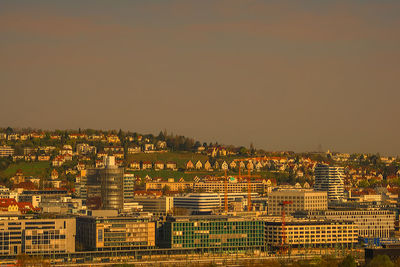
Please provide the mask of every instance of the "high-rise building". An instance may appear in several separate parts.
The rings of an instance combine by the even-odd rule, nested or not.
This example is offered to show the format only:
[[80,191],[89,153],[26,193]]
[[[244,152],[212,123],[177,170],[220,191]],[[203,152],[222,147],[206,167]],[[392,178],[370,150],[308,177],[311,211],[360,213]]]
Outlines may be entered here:
[[338,167],[330,166],[323,164],[318,164],[315,169],[315,179],[314,190],[325,191],[328,193],[328,200],[333,201],[342,200],[344,196],[344,171],[343,167]]
[[111,156],[104,158],[104,168],[88,169],[87,174],[87,193],[88,199],[96,199],[96,198],[100,200],[98,207],[102,209],[109,209],[122,210],[124,202],[123,186],[123,182],[124,170],[115,165],[115,158]]

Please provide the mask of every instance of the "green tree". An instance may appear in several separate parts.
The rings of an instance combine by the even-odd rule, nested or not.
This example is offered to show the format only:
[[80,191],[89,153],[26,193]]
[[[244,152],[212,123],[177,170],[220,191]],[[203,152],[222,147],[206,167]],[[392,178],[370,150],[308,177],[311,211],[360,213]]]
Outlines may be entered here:
[[375,257],[365,266],[370,267],[392,267],[396,266],[394,264],[387,255],[379,255]]
[[341,267],[357,267],[357,264],[355,260],[351,255],[347,255],[343,260],[344,261],[340,262],[338,266]]

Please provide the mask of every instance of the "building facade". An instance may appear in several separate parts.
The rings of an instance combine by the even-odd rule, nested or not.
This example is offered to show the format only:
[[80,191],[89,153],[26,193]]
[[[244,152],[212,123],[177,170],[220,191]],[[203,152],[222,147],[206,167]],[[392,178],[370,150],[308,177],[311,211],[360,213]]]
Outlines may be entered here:
[[[193,188],[196,192],[221,192],[221,193],[225,191],[225,183],[222,181],[205,181],[207,182],[202,182],[194,183]],[[228,182],[227,185],[227,191],[230,193],[238,193],[247,192],[248,188],[248,183],[246,182]],[[268,186],[266,182],[251,182],[250,184],[252,192],[263,193],[267,191]]]
[[0,220],[0,255],[38,254],[51,253],[56,253],[75,252],[75,244],[76,222],[74,218],[64,218],[62,219],[24,219]]
[[150,212],[156,215],[165,215],[172,212],[173,211],[174,203],[173,197],[152,197],[142,196],[138,196],[134,198],[134,202],[135,202],[142,206],[142,210],[145,212]]
[[294,202],[285,206],[285,213],[290,214],[302,210],[327,210],[328,208],[327,192],[310,190],[311,189],[284,189],[280,190],[273,191],[268,194],[268,213],[272,215],[280,215],[282,211],[282,205],[279,205],[284,201],[289,201]]
[[235,251],[253,249],[261,249],[264,245],[264,223],[261,221],[234,217],[214,216],[191,216],[189,217],[174,217],[163,224],[160,236],[160,246],[170,248],[192,248],[206,250],[224,250]]
[[123,185],[124,181],[124,169],[119,167],[115,165],[115,158],[111,156],[105,157],[104,164],[104,168],[87,169],[87,194],[88,198],[97,198],[101,199],[100,207],[103,209],[109,209],[122,210],[124,202],[124,192],[123,194],[124,187]]
[[352,221],[357,226],[358,230],[358,236],[365,238],[387,238],[391,237],[394,233],[395,223],[395,214],[393,211],[376,209],[364,209],[352,210],[341,209],[337,210],[330,210],[319,212],[310,212],[309,215],[310,218],[322,218],[339,220]]
[[[182,197],[174,197],[174,207],[187,209],[189,213],[194,214],[210,214],[218,210],[222,210],[225,204],[224,201],[224,193],[191,193],[187,195]],[[240,201],[244,202],[245,206],[247,205],[247,199],[248,193],[228,193],[228,206],[231,206],[232,202]],[[257,193],[251,193],[252,200],[258,199],[259,194]]]
[[[285,224],[285,233],[286,241],[285,245],[296,248],[319,247],[334,247],[339,245],[341,246],[350,247],[358,242],[358,232],[357,227],[353,222],[345,221],[316,220],[302,219],[292,219],[287,220]],[[282,222],[280,218],[265,220],[265,234],[266,232],[265,242],[268,247],[277,248],[282,246]]]
[[101,251],[108,250],[124,250],[146,248],[154,248],[155,244],[155,222],[151,222],[148,217],[104,216],[81,216],[77,218],[77,234],[76,236],[77,242],[80,246],[80,249]]
[[314,172],[315,178],[314,189],[320,191],[326,191],[328,194],[328,201],[339,201],[343,199],[344,195],[344,167],[336,167],[322,164],[318,164],[315,168]]

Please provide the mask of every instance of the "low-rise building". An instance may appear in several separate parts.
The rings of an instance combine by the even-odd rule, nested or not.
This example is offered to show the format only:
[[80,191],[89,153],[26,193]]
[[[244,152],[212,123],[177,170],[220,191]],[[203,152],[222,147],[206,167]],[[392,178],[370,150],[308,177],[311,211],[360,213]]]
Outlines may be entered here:
[[174,204],[173,201],[173,197],[161,197],[139,196],[135,196],[134,200],[132,200],[142,206],[142,210],[145,212],[150,212],[156,215],[165,215],[173,211]]
[[[303,219],[287,218],[285,224],[285,236],[286,242],[284,245],[295,248],[327,247],[334,247],[338,245],[350,247],[358,242],[358,232],[357,227],[353,222],[347,221],[317,220]],[[279,216],[275,218],[270,218],[265,221],[265,242],[268,247],[276,248],[281,247],[283,243],[282,239],[283,235],[282,228],[282,220]]]
[[200,249],[204,251],[245,251],[251,249],[260,249],[264,247],[264,242],[265,234],[263,221],[248,219],[238,217],[218,216],[196,216],[182,217],[178,216],[176,217],[171,217],[162,225],[159,243],[160,247],[173,248],[185,248]]
[[88,250],[104,251],[107,250],[124,250],[144,248],[155,248],[155,222],[150,221],[148,217],[143,217],[137,216],[133,217],[123,216],[81,216],[77,218],[77,234],[76,236],[77,242],[83,249]]
[[38,254],[53,253],[70,253],[75,252],[75,244],[76,222],[74,218],[50,219],[20,219],[0,218],[0,255]]
[[[224,192],[225,188],[225,184],[224,181],[206,181],[202,182],[194,183],[193,188],[195,191],[199,192],[203,191],[204,192]],[[230,180],[227,184],[227,191],[230,193],[236,193],[247,192],[248,188],[248,183],[246,182],[240,182],[232,181]],[[250,184],[252,193],[253,192],[262,193],[267,192],[268,188],[268,184],[264,181],[252,181]]]
[[393,211],[370,208],[368,209],[343,209],[320,211],[312,211],[308,212],[308,218],[322,218],[329,219],[350,221],[354,222],[358,229],[358,236],[365,238],[387,238],[391,237],[394,232],[395,224],[395,214]]
[[282,211],[282,201],[288,201],[293,203],[291,204],[285,205],[285,212],[289,214],[293,213],[297,211],[308,210],[328,210],[328,201],[327,192],[323,191],[316,191],[309,189],[283,189],[273,191],[268,194],[268,213],[272,215],[280,215]]
[[191,182],[171,182],[164,181],[160,182],[150,182],[146,183],[146,190],[161,190],[166,187],[167,188],[172,191],[183,191],[186,189],[193,189],[193,183]]

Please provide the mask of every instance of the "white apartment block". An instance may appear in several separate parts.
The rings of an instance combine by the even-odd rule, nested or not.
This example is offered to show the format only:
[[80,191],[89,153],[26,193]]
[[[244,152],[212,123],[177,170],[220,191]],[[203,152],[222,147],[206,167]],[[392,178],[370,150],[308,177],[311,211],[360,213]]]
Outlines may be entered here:
[[281,190],[273,191],[268,194],[268,214],[275,215],[280,215],[282,212],[282,205],[283,201],[289,201],[294,202],[285,206],[285,213],[290,214],[299,211],[328,210],[327,192],[320,191],[316,191],[309,189],[283,189]]
[[321,212],[310,212],[309,214],[310,218],[322,218],[339,220],[350,221],[354,222],[358,228],[358,233],[360,237],[369,238],[389,238],[394,231],[395,221],[395,215],[393,211],[386,210],[372,209],[358,209],[356,210],[329,210]]
[[324,191],[328,192],[328,201],[335,201],[342,200],[344,196],[344,171],[343,167],[335,167],[322,164],[318,164],[314,170],[315,178],[314,190]]

